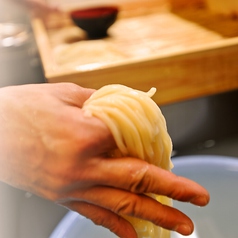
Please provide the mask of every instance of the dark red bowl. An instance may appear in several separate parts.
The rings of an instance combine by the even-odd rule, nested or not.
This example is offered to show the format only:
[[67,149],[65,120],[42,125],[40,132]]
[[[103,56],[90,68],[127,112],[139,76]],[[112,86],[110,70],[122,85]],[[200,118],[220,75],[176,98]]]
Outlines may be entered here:
[[94,7],[81,9],[73,10],[70,14],[73,21],[76,25],[82,29],[87,32],[89,38],[102,38],[107,36],[107,31],[110,26],[116,21],[119,10],[118,7],[114,6],[102,6],[98,7]]

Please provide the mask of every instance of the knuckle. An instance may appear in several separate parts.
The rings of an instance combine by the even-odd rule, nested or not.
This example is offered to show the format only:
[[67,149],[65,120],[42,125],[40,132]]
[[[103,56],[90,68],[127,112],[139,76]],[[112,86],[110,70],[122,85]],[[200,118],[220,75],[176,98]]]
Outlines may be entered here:
[[187,196],[189,193],[186,186],[185,187],[182,181],[182,177],[175,175],[176,179],[175,179],[174,183],[172,183],[168,189],[168,196],[174,199],[175,200],[181,201],[185,202],[190,200],[187,197]]
[[111,222],[107,220],[106,217],[98,215],[98,213],[96,216],[96,214],[93,216],[89,218],[93,221],[93,223],[96,225],[104,226],[105,227],[110,225],[107,223]]
[[118,226],[118,222],[117,224],[113,219],[111,220],[104,216],[96,216],[92,218],[91,218],[93,222],[95,225],[99,225],[105,227],[106,227],[111,231],[114,233],[118,233],[120,230],[120,226]]
[[121,216],[111,217],[113,219],[108,219],[108,217],[106,216],[99,216],[93,215],[95,216],[91,217],[90,218],[95,225],[97,225],[105,227],[111,231],[112,233],[117,234],[118,234],[118,237],[122,237],[119,235],[123,233],[122,232],[121,229],[124,222],[123,220],[124,220]]
[[[151,221],[155,224],[162,227],[166,227],[168,223],[169,219],[170,221],[168,214],[167,209],[160,209],[164,211],[159,215],[155,216],[153,220]],[[164,205],[161,206],[164,207]]]
[[130,182],[128,183],[130,187],[130,191],[136,193],[146,193],[150,191],[152,186],[152,178],[150,174],[150,165],[148,164],[137,170],[133,170],[130,175]]
[[123,219],[122,217],[118,216],[117,221],[118,222],[116,222],[112,220],[108,223],[106,227],[108,227],[108,228],[112,233],[119,234],[121,233],[121,224],[123,223],[122,219]]
[[136,194],[131,194],[130,196],[124,197],[116,204],[113,210],[116,213],[120,215],[138,216],[138,215],[140,212],[142,205],[140,201],[140,200]]

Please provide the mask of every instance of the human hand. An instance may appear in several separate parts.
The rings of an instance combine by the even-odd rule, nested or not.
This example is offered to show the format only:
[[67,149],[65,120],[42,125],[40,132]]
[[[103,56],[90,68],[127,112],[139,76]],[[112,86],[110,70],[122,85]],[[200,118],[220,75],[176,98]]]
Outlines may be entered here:
[[98,119],[93,117],[86,117],[81,109],[84,102],[93,92],[93,90],[82,88],[73,84],[61,83],[59,84],[50,84],[15,86],[0,89],[0,180],[13,186],[33,193],[76,211],[89,218],[97,224],[108,228],[120,237],[127,238],[135,238],[136,234],[129,222],[121,217],[125,215],[133,216],[150,221],[165,228],[175,230],[185,235],[191,234],[193,227],[192,221],[185,215],[174,208],[164,206],[143,194],[150,193],[169,196],[174,199],[186,202],[190,202],[196,205],[203,206],[209,202],[209,196],[206,190],[194,182],[184,178],[178,177],[172,173],[161,169],[136,158],[109,158],[105,155],[116,146],[109,129]]

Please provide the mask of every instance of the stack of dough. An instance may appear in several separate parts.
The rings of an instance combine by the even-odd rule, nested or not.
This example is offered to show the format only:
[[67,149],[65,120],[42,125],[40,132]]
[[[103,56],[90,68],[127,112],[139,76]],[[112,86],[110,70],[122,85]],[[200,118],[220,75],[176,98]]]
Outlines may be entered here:
[[[87,115],[92,115],[101,119],[108,126],[112,133],[116,142],[118,149],[111,152],[111,157],[126,156],[132,156],[143,160],[167,170],[172,169],[171,157],[172,145],[170,137],[167,131],[166,122],[158,106],[151,98],[157,90],[153,87],[149,92],[144,92],[121,85],[109,85],[103,87],[95,92],[84,104],[83,109]],[[170,232],[147,221],[142,220],[135,218],[125,217],[131,222],[138,234],[138,238],[170,238]],[[172,205],[171,199],[166,197],[153,194],[148,195],[166,205]]]

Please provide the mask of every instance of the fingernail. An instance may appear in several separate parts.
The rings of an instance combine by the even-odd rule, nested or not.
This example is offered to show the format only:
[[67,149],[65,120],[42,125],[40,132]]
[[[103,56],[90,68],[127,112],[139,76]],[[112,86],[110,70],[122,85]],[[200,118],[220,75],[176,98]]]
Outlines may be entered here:
[[193,230],[192,229],[189,225],[185,224],[180,224],[182,225],[178,225],[175,230],[177,232],[183,235],[190,235],[191,234]]
[[210,201],[206,198],[208,197],[202,196],[198,197],[196,197],[191,200],[190,202],[193,204],[201,206],[204,206]]

